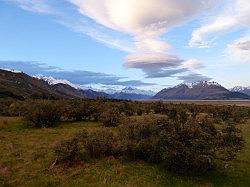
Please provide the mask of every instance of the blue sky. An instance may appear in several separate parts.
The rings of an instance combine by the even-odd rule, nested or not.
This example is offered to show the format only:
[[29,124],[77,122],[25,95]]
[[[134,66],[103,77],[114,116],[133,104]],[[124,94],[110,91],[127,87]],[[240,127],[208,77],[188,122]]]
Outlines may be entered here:
[[0,68],[16,68],[32,75],[37,74],[51,75],[57,78],[64,78],[78,84],[104,88],[111,87],[136,86],[146,89],[160,90],[162,88],[184,82],[189,82],[203,80],[213,80],[229,88],[237,85],[250,86],[250,0],[178,0],[174,2],[170,0],[150,0],[146,1],[140,0],[136,1],[130,0],[39,0],[0,0]]

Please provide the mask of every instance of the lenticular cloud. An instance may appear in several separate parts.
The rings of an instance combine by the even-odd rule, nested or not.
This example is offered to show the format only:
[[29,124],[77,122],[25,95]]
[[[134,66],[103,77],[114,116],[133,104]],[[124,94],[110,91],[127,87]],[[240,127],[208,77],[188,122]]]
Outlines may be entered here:
[[[160,70],[163,68],[169,68],[172,64],[172,67],[181,66],[182,60],[168,54],[168,50],[172,47],[167,42],[161,39],[161,35],[167,32],[171,28],[180,24],[190,19],[198,13],[213,6],[215,1],[213,0],[139,0],[71,0],[71,3],[77,6],[80,13],[90,18],[99,24],[107,28],[120,32],[128,34],[133,37],[135,50],[133,55],[131,54],[124,58],[126,62],[125,67],[144,69],[144,64],[149,72],[151,64],[154,69],[156,62],[161,61],[161,66]],[[163,62],[165,58],[167,62]]]
[[91,18],[100,24],[115,30],[118,30],[124,32],[128,32],[134,34],[137,32],[149,31],[154,32],[158,32],[176,25],[196,14],[198,12],[210,7],[213,4],[214,0],[150,0],[101,0],[71,0],[71,2],[77,5],[81,13]]

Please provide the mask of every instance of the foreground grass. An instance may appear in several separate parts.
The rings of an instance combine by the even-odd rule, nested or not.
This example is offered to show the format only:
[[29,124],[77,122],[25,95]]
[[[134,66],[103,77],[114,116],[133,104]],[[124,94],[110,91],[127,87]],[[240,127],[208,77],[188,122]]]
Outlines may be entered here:
[[169,173],[159,166],[152,165],[142,162],[130,162],[121,160],[117,160],[112,157],[81,164],[70,168],[58,167],[50,167],[54,160],[54,156],[52,152],[52,148],[56,142],[68,137],[82,129],[93,129],[101,126],[97,123],[82,122],[76,123],[63,123],[54,128],[40,129],[35,129],[27,128],[19,118],[10,118],[0,117],[0,186],[249,186],[250,182],[250,120],[247,124],[241,125],[247,142],[245,148],[235,161],[234,161],[226,168],[220,168],[215,170],[210,173],[203,176],[179,176]]

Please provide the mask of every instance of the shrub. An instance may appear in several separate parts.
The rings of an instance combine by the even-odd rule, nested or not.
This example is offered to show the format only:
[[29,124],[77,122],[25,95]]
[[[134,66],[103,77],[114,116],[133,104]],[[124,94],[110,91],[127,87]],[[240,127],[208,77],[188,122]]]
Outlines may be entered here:
[[109,108],[100,115],[100,120],[106,128],[107,127],[114,127],[118,126],[122,117],[122,116],[117,108],[113,107],[114,108]]
[[128,102],[126,101],[125,103],[124,101],[120,107],[120,112],[121,112],[127,116],[131,116],[135,114],[136,110],[136,104],[132,102]]
[[105,129],[101,128],[89,134],[85,141],[85,148],[88,154],[91,158],[98,158],[108,156],[112,156],[117,157],[121,155],[123,151],[123,145],[118,135],[115,131],[109,129]]
[[89,132],[85,130],[78,133],[74,136],[66,140],[62,141],[54,147],[54,152],[56,156],[56,163],[74,164],[76,162],[82,160],[87,161],[91,158],[98,158],[102,157],[111,156],[118,157],[122,155],[123,147],[124,143],[121,140],[116,132],[112,130],[106,128],[102,128],[94,131]]
[[78,121],[85,120],[89,117],[89,105],[83,101],[80,101],[76,100],[67,104],[67,107],[66,105],[65,110],[64,117],[70,120],[74,120]]
[[166,104],[165,106],[164,103],[160,101],[158,102],[152,103],[152,110],[157,114],[162,114],[164,112]]
[[229,161],[235,158],[236,155],[243,147],[244,142],[240,132],[234,124],[227,124],[217,127],[209,115],[201,115],[196,118],[189,117],[184,124],[182,120],[174,121],[163,115],[151,115],[147,116],[134,117],[123,121],[123,124],[116,128],[111,129],[103,128],[89,132],[86,131],[79,133],[68,141],[63,141],[55,151],[57,157],[60,162],[72,163],[80,159],[83,160],[87,158],[97,158],[109,156],[119,157],[122,156],[134,160],[142,160],[162,165],[172,171],[180,173],[191,172],[204,172],[212,168],[216,160],[223,161]]
[[98,104],[92,104],[89,108],[89,120],[96,121],[98,121],[100,117],[102,108],[101,109],[101,105],[97,103]]
[[26,111],[25,111],[23,115],[25,120],[27,121],[30,126],[39,128],[44,127],[51,127],[55,126],[58,121],[60,120],[62,114],[61,107],[57,104],[59,103],[48,101],[43,100],[41,101],[37,101],[27,102],[25,106]]
[[160,163],[172,171],[180,173],[188,172],[189,171],[204,172],[210,169],[213,165],[215,160],[226,161],[232,160],[235,156],[237,152],[241,150],[243,146],[243,140],[238,129],[233,125],[226,124],[222,131],[216,127],[211,119],[205,116],[196,120],[196,118],[189,117],[184,123],[183,120],[177,120],[173,121],[166,117],[160,116],[148,116],[150,117],[139,118],[126,123],[119,127],[120,136],[124,136],[127,142],[126,156],[132,159],[140,159],[155,163]]
[[218,135],[220,136],[219,141],[219,147],[221,147],[217,150],[218,152],[217,154],[220,159],[224,161],[229,161],[235,158],[236,157],[236,153],[240,151],[244,146],[244,143],[241,131],[237,128],[236,128],[235,124],[231,123],[228,124],[223,126],[223,127],[220,134]]
[[78,140],[75,138],[69,138],[71,139],[64,140],[62,141],[54,147],[54,152],[57,157],[56,158],[56,162],[55,164],[61,163],[72,164],[78,161],[79,161],[79,149],[77,145],[78,145]]
[[4,99],[0,97],[0,115],[3,116],[10,116],[9,110],[9,106],[11,105],[13,101],[10,99],[4,98]]
[[27,108],[26,106],[25,108],[25,103],[23,102],[16,102],[12,103],[9,107],[8,111],[9,111],[10,116],[20,116],[26,112]]
[[9,116],[9,113],[8,106],[4,105],[3,106],[1,102],[0,104],[0,116]]

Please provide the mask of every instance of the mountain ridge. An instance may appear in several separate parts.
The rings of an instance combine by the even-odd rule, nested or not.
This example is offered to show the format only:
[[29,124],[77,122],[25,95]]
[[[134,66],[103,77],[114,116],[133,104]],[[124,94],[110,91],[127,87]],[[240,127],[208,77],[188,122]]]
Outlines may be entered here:
[[[216,82],[201,81],[188,84],[183,83],[178,85],[171,88],[166,88],[162,90],[153,96],[152,97],[152,92],[138,89],[139,88],[126,87],[119,92],[112,94],[108,94],[103,91],[97,91],[90,89],[83,89],[78,85],[76,85],[66,80],[62,80],[51,77],[46,77],[41,75],[32,77],[22,72],[17,71],[13,70],[0,70],[0,98],[4,98],[8,97],[18,99],[36,98],[41,99],[53,98],[58,99],[62,98],[64,99],[85,98],[94,99],[98,98],[121,99],[127,100],[156,99],[177,99],[206,100],[217,100],[246,99],[250,99],[250,96],[244,93],[235,92],[236,88],[231,91],[225,88]],[[239,87],[237,91],[241,91]]]
[[153,98],[154,99],[172,99],[189,100],[187,99],[194,100],[227,100],[246,99],[250,99],[248,95],[242,93],[229,91],[229,90],[225,88],[216,82],[203,81],[199,81],[194,83],[188,84],[183,83],[171,88],[166,88],[157,93]]
[[6,70],[0,70],[0,97],[3,98],[8,98],[6,97],[21,99],[26,99],[30,98],[39,99],[46,99],[50,98],[57,99],[67,99],[82,98],[86,98],[95,99],[99,97],[109,97],[109,95],[101,92],[96,92],[92,90],[85,90],[77,89],[68,84],[65,84],[65,82],[61,82],[56,84],[50,82],[50,85],[46,80],[39,78],[32,77],[22,72],[17,72]]
[[238,92],[246,94],[250,96],[250,86],[246,87],[241,86],[237,86],[235,87],[234,87],[228,90],[236,92]]
[[156,94],[151,91],[143,90],[136,88],[128,87],[123,88],[121,91],[116,92],[110,95],[115,99],[119,99],[132,100],[136,100],[149,99],[151,98]]

